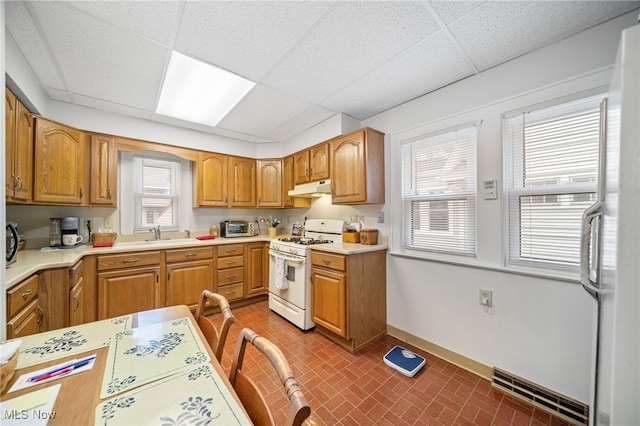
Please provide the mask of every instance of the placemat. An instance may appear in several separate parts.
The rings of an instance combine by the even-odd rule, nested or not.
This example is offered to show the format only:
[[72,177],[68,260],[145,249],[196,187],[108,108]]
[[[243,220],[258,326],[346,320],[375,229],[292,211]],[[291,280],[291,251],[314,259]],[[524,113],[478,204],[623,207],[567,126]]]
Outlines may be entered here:
[[123,331],[116,334],[109,345],[109,350],[100,397],[104,399],[145,384],[192,368],[196,365],[209,362],[210,358],[202,340],[197,333],[191,321],[187,317]]
[[126,424],[137,425],[176,425],[180,424],[209,425],[251,425],[250,421],[242,411],[227,388],[211,365],[207,363],[135,389],[102,403],[95,408],[95,425],[122,425]]
[[18,369],[80,353],[108,345],[111,338],[117,333],[131,328],[132,315],[119,317],[51,331],[23,337],[17,364]]

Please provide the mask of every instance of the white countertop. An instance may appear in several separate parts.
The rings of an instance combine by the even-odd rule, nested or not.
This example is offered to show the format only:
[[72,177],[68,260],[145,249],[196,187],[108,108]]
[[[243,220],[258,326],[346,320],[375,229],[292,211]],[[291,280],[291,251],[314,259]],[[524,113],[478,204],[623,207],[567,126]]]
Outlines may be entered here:
[[[212,240],[183,239],[165,240],[158,242],[116,242],[113,247],[95,248],[89,245],[82,245],[73,249],[53,249],[49,251],[43,251],[36,249],[19,251],[17,261],[6,269],[6,276],[7,280],[6,287],[8,289],[41,270],[55,268],[72,266],[83,257],[88,255],[115,254],[130,252],[171,249],[176,248],[203,247],[227,244],[267,241],[272,240],[267,236],[256,236],[258,237],[219,238]],[[331,243],[312,247],[312,249],[343,254],[353,254],[379,250],[384,250],[388,248],[387,244],[366,245],[351,243]]]

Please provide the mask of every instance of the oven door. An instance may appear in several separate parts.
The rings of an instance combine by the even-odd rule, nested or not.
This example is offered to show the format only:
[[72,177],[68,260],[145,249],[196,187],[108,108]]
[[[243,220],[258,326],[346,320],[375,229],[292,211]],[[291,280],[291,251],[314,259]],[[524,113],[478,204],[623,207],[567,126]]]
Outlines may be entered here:
[[[306,309],[306,298],[308,290],[306,286],[307,279],[306,262],[305,257],[282,253],[274,250],[269,250],[269,292],[302,309]],[[286,274],[288,289],[281,289],[277,288],[275,283],[276,271],[276,257],[283,257],[286,261]]]

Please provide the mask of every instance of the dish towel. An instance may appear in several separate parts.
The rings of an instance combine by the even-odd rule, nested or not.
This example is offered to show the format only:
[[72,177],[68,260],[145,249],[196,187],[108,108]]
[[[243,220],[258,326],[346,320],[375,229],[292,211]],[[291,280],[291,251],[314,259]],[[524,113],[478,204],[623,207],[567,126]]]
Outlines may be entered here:
[[287,272],[287,262],[285,258],[280,256],[275,256],[275,286],[277,289],[284,290],[288,289]]

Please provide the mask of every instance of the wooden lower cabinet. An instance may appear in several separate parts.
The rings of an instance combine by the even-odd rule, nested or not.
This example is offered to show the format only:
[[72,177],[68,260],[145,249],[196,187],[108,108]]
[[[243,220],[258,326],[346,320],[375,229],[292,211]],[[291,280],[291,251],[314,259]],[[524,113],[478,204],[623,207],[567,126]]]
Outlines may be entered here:
[[187,305],[194,312],[196,308],[203,290],[213,290],[213,279],[214,271],[213,248],[209,247],[202,248],[170,250],[166,252],[167,273],[166,288],[166,306],[179,305]]
[[311,254],[312,272],[312,318],[316,325],[316,331],[334,341],[343,347],[353,352],[386,333],[386,250],[346,255],[313,250]]
[[244,297],[245,265],[245,244],[229,244],[216,247],[217,255],[216,280],[215,291],[222,295],[229,301],[241,299]]
[[80,260],[71,268],[69,274],[70,286],[71,288],[69,294],[69,326],[79,325],[84,323],[84,273],[83,260]]
[[98,276],[97,280],[98,294],[98,320],[129,314],[136,312],[158,308],[164,306],[163,289],[160,282],[161,270],[161,253],[158,251],[98,256]]
[[265,294],[268,292],[269,285],[268,282],[269,277],[268,248],[268,243],[263,242],[257,243],[248,243],[246,251],[247,261],[245,288],[245,295],[248,297]]
[[44,312],[39,303],[38,294],[39,276],[35,274],[7,291],[7,298],[6,305],[7,317],[6,338],[10,339],[22,337],[38,333],[44,331],[42,327],[44,320]]

